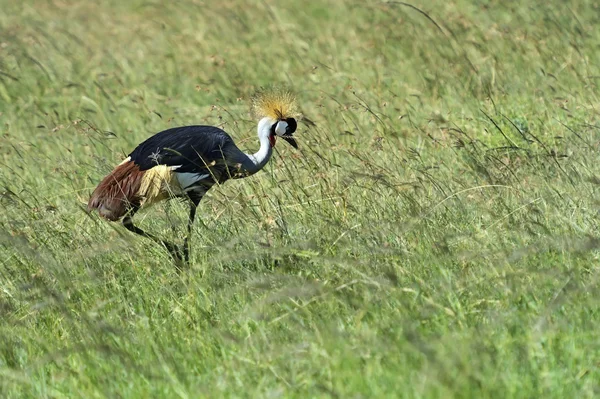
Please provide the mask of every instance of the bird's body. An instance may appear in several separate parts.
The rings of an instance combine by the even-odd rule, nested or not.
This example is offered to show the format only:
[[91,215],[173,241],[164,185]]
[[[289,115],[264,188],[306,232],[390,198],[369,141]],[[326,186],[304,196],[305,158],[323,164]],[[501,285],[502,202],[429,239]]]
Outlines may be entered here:
[[113,221],[122,218],[132,208],[143,208],[165,199],[188,196],[200,199],[216,183],[223,183],[230,178],[240,177],[245,174],[251,174],[253,164],[249,162],[248,156],[238,149],[231,137],[221,129],[211,126],[186,126],[169,129],[156,134],[137,146],[122,163],[115,168],[102,182],[92,196],[89,203],[90,208],[97,208],[101,216]]
[[249,176],[262,169],[270,159],[277,137],[281,137],[297,148],[292,135],[296,128],[296,121],[289,114],[293,104],[287,103],[294,100],[291,96],[285,97],[289,102],[274,101],[270,98],[273,94],[266,93],[267,107],[263,98],[258,114],[262,116],[258,124],[259,150],[253,154],[247,154],[241,151],[226,132],[214,126],[188,126],[169,129],[156,134],[138,145],[109,175],[105,177],[92,194],[88,204],[88,210],[97,209],[101,216],[112,221],[123,219],[123,224],[131,231],[163,243],[176,257],[180,257],[177,247],[165,241],[156,238],[133,225],[133,215],[139,210],[162,200],[180,197],[189,198],[191,202],[188,235],[184,242],[183,254],[187,261],[188,255],[187,244],[197,205],[208,190],[215,184],[221,184],[229,179]]

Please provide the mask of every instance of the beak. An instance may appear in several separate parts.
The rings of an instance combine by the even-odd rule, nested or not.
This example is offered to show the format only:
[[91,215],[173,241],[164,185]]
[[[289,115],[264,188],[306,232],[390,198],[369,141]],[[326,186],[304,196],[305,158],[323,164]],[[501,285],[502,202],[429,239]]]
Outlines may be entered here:
[[285,135],[281,136],[280,137],[286,141],[293,147],[296,149],[298,149],[298,145],[294,137],[290,134],[289,135]]

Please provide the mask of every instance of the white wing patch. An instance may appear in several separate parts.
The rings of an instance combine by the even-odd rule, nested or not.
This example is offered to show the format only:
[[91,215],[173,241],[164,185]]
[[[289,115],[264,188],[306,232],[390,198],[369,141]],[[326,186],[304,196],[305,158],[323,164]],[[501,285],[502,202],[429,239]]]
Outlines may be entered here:
[[180,186],[184,191],[189,187],[196,183],[209,177],[210,177],[210,174],[187,173],[183,173],[175,172],[175,175]]
[[129,157],[125,158],[121,163],[120,162],[118,166],[120,166],[130,161],[131,159],[131,157]]

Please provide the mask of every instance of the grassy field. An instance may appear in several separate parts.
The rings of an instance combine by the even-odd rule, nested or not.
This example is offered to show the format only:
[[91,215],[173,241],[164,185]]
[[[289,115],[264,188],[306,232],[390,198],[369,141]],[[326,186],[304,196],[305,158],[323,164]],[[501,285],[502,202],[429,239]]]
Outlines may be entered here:
[[[0,0],[0,398],[175,398],[222,397],[589,398],[600,396],[600,155],[600,5],[594,0],[571,2],[438,0],[415,3],[416,9],[398,2],[328,0],[323,2],[287,1],[144,1]],[[228,131],[244,150],[257,150],[256,123],[250,116],[248,99],[261,85],[286,85],[296,92],[304,118],[297,131],[300,151],[279,143],[271,163],[258,175],[214,188],[201,204],[189,270],[178,274],[166,250],[84,210],[92,189],[138,142],[165,128],[189,124],[214,124]],[[183,238],[188,205],[174,201],[140,214],[141,226],[177,242]]]

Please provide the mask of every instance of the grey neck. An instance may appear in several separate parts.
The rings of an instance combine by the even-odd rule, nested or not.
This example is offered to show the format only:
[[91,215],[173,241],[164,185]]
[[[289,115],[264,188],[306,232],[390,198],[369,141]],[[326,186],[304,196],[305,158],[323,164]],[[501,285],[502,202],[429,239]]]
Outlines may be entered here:
[[258,134],[260,145],[259,150],[253,154],[244,154],[245,156],[241,163],[242,165],[242,171],[250,175],[255,173],[262,169],[267,164],[271,157],[273,150],[269,139],[271,127],[275,122],[268,118],[262,118],[258,125]]

